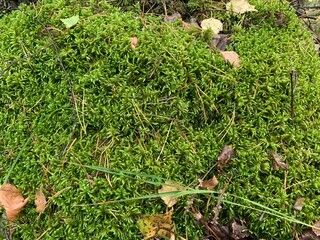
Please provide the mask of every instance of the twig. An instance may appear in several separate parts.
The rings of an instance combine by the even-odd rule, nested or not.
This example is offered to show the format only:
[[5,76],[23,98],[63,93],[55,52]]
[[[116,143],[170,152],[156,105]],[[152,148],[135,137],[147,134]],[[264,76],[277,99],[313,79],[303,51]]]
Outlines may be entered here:
[[220,195],[219,195],[217,203],[213,210],[214,214],[214,222],[218,222],[220,210],[220,207],[222,203],[222,198],[223,200],[226,191],[232,179],[232,177],[231,177],[220,192]]
[[31,58],[35,56],[46,49],[52,46],[53,45],[51,42],[50,44],[44,47],[32,54],[28,55],[16,60],[9,62],[9,65],[3,69],[2,69],[0,73],[0,77],[3,76],[6,71],[18,63],[24,60],[30,59]]
[[156,161],[157,161],[161,158],[160,157],[162,154],[164,150],[165,145],[167,142],[170,132],[173,122],[174,121],[171,121],[169,129],[167,133],[167,135],[165,141],[159,154]]
[[[59,55],[59,50],[57,46],[54,41],[53,37],[49,30],[37,17],[33,17],[35,20],[37,22],[44,28],[48,35],[51,41],[51,44],[55,50],[56,58],[62,70],[67,81],[68,81],[71,98],[72,102],[73,114],[73,125],[71,133],[70,138],[64,149],[61,154],[62,157],[66,152],[68,148],[70,143],[72,142],[72,138],[74,134],[77,124],[77,111],[76,106],[75,95],[73,89],[73,85],[71,80],[68,75],[64,65]],[[23,13],[27,15],[29,15],[24,12]]]
[[295,71],[291,71],[290,73],[291,87],[291,112],[292,124],[294,127],[294,115],[295,117],[294,108],[294,96],[296,88],[298,81],[298,75]]

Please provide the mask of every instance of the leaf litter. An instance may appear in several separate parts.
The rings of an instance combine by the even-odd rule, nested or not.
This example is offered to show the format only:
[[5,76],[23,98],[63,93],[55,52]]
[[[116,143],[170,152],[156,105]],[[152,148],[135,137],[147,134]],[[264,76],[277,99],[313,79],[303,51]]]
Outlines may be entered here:
[[47,204],[46,198],[41,188],[39,188],[36,192],[35,199],[36,211],[41,213],[42,211],[43,213],[46,207],[46,202]]
[[214,177],[208,180],[203,181],[202,179],[198,179],[201,188],[206,188],[208,190],[212,190],[217,186],[219,182],[217,178],[215,177],[217,176],[212,176]]
[[162,188],[158,190],[158,194],[165,193],[175,192],[170,195],[162,196],[161,197],[161,198],[168,207],[171,207],[176,204],[179,199],[180,198],[175,196],[175,195],[177,191],[183,191],[187,189],[181,185],[181,184],[169,181],[166,181]]
[[273,165],[273,169],[277,171],[277,170],[281,169],[280,168],[284,170],[288,170],[288,165],[284,162],[283,161],[281,156],[272,150],[269,152],[269,156],[271,157]]
[[242,14],[246,12],[248,12],[257,11],[254,5],[252,5],[245,0],[231,0],[230,2],[226,4],[226,9],[233,12],[238,14]]
[[173,210],[170,210],[170,211],[164,214],[145,215],[140,219],[137,222],[138,227],[140,231],[143,235],[145,239],[149,239],[157,236],[160,237],[170,237],[174,231],[172,219]]
[[218,163],[217,168],[220,170],[222,170],[224,166],[226,166],[229,162],[229,160],[236,157],[235,151],[231,145],[228,145],[224,146],[218,157]]
[[220,20],[213,18],[207,18],[209,19],[205,19],[201,22],[201,26],[203,30],[206,30],[211,29],[214,34],[218,34],[219,32],[223,30],[223,24]]
[[22,195],[22,192],[15,187],[15,186],[8,183],[5,183],[0,189],[0,204],[5,210],[7,218],[8,219],[10,223],[14,222],[17,218],[19,214],[23,209],[29,200],[29,197],[25,199]]

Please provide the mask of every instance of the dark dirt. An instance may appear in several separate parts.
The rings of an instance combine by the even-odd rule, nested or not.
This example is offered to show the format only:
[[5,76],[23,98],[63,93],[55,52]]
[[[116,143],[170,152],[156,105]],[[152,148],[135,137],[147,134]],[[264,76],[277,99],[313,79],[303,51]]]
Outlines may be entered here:
[[23,3],[27,4],[31,4],[37,2],[37,0],[0,0],[0,15],[10,12],[10,11],[18,9],[18,6]]

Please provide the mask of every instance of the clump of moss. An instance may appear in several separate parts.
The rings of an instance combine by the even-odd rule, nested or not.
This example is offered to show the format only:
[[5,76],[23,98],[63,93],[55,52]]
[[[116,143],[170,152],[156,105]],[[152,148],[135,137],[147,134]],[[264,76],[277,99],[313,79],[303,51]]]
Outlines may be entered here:
[[[256,201],[292,215],[295,199],[305,197],[305,205],[297,218],[310,224],[317,219],[320,205],[319,164],[319,112],[316,107],[319,97],[319,61],[314,51],[311,37],[300,25],[294,14],[281,4],[262,4],[262,0],[253,2],[259,11],[250,15],[253,24],[245,30],[241,30],[235,34],[230,50],[235,50],[241,56],[242,66],[237,71],[227,65],[217,53],[211,51],[207,44],[184,31],[179,23],[163,23],[160,18],[149,16],[144,17],[128,12],[121,12],[104,1],[56,1],[46,0],[34,8],[27,7],[0,18],[0,36],[0,65],[7,68],[0,77],[0,126],[3,130],[0,137],[2,177],[28,137],[32,134],[32,139],[13,171],[11,181],[25,193],[34,194],[37,185],[45,186],[47,196],[53,196],[50,206],[39,218],[30,203],[17,224],[16,236],[27,240],[45,233],[48,238],[81,239],[136,239],[139,234],[135,222],[141,215],[162,212],[165,207],[161,201],[142,201],[123,204],[93,206],[74,206],[147,195],[158,190],[138,180],[122,176],[110,176],[110,186],[104,175],[69,164],[73,162],[90,165],[108,164],[111,169],[143,172],[187,184],[201,177],[214,164],[222,147],[228,143],[236,148],[237,156],[224,171],[233,177],[227,192]],[[250,224],[250,229],[255,236],[271,239],[289,239],[292,235],[292,224],[268,215],[259,223],[260,213],[238,206],[222,205],[221,221],[227,222],[234,218],[245,218]],[[174,219],[179,234],[187,232],[190,239],[201,238],[201,229],[189,216],[185,217],[183,200],[175,210]],[[289,165],[288,173],[272,170],[267,154],[270,148],[284,156]],[[299,79],[295,94],[295,119],[292,127],[290,100],[290,71],[299,72]],[[266,11],[284,11],[287,19],[285,27],[277,26],[272,18],[258,22],[259,16]],[[74,140],[65,154],[61,156],[73,130],[74,112],[70,95],[70,86],[75,96],[77,127],[72,136]],[[79,15],[81,21],[74,27],[67,30],[59,19]],[[59,51],[59,57],[67,72],[62,70],[54,48],[50,45],[53,40]],[[133,36],[140,39],[135,51],[131,49],[130,40]],[[223,176],[219,175],[220,187],[228,180]],[[51,38],[39,22],[43,22],[51,34]],[[287,190],[282,185],[286,177]]]

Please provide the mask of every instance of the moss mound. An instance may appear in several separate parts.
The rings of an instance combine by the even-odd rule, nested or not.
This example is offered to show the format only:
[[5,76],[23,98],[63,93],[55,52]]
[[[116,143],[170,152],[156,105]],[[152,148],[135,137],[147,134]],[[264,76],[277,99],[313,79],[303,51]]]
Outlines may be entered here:
[[[38,186],[43,186],[46,195],[52,197],[45,213],[39,216],[30,202],[18,220],[15,236],[22,239],[31,239],[45,233],[45,239],[138,239],[139,233],[135,222],[142,214],[163,213],[166,206],[159,200],[143,200],[111,205],[89,206],[74,206],[147,195],[156,192],[158,188],[144,183],[141,179],[124,176],[107,176],[69,163],[106,166],[116,170],[126,170],[151,174],[188,185],[204,175],[215,162],[223,145],[232,145],[238,154],[224,170],[233,178],[226,192],[261,203],[293,216],[293,204],[298,197],[305,197],[305,204],[297,218],[311,224],[319,218],[320,208],[320,151],[320,126],[318,104],[320,97],[318,60],[311,37],[302,27],[288,7],[279,3],[266,4],[262,1],[251,1],[259,11],[244,16],[251,26],[236,33],[229,48],[241,55],[242,67],[234,71],[214,50],[210,50],[202,37],[196,37],[183,30],[180,23],[163,23],[160,18],[120,12],[103,1],[54,1],[46,0],[35,8],[28,7],[0,18],[0,64],[3,70],[0,77],[0,129],[1,166],[5,169],[0,173],[3,180],[11,164],[31,134],[32,138],[10,176],[10,180],[26,195],[33,196]],[[267,215],[259,222],[260,213],[240,206],[223,205],[219,219],[225,223],[235,218],[246,219],[254,236],[270,239],[290,239],[293,232],[292,223]],[[186,197],[175,208],[174,219],[178,233],[195,240],[203,235],[202,230],[184,210]],[[288,172],[273,170],[268,155],[270,148],[282,155],[289,166]],[[293,127],[291,116],[290,74],[293,70],[300,73],[295,93],[295,116]],[[60,19],[80,15],[80,23],[67,31]],[[286,18],[285,26],[277,26],[274,11],[284,11]],[[131,37],[136,37],[140,40],[135,51],[130,48]],[[220,190],[229,178],[218,174]],[[244,19],[224,14],[221,19],[235,18],[235,26]],[[60,59],[66,71],[61,69],[52,40],[58,48]],[[204,197],[197,197],[200,210],[205,208]],[[74,108],[70,94],[70,87],[74,93]],[[50,37],[39,21],[45,24],[50,33]],[[74,118],[77,124],[73,134]],[[71,136],[72,141],[64,151]]]

